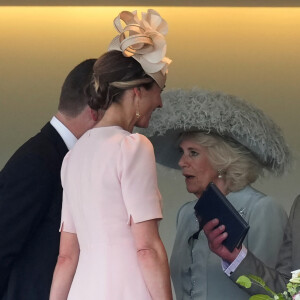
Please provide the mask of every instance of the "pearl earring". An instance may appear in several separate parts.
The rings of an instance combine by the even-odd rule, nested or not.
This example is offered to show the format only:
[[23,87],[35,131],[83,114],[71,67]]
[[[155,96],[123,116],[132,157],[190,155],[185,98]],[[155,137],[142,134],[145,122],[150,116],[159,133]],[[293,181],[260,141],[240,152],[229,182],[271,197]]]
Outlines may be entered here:
[[223,176],[223,170],[222,169],[218,169],[217,174],[218,172],[218,177],[220,180]]

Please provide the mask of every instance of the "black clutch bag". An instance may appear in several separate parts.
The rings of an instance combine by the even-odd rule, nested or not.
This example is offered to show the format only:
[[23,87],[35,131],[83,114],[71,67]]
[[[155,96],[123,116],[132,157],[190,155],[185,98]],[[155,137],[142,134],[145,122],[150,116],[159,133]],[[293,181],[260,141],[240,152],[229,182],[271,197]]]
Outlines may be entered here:
[[209,183],[209,184],[205,191],[204,191],[194,207],[196,214],[200,222],[200,226],[204,226],[206,223],[215,218],[219,219],[219,225],[225,225],[225,230],[228,234],[228,237],[223,241],[223,245],[231,252],[237,247],[238,248],[240,247],[250,227],[247,223],[239,213],[217,187],[214,183]]

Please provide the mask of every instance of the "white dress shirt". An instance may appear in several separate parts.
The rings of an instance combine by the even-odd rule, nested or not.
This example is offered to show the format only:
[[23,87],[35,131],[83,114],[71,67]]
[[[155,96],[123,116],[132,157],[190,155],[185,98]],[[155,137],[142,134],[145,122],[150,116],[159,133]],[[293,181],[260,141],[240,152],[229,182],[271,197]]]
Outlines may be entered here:
[[247,254],[247,248],[243,245],[242,244],[242,248],[240,252],[234,261],[230,264],[227,261],[223,260],[222,261],[222,267],[224,272],[229,276],[233,273],[246,256]]
[[68,128],[54,116],[53,116],[50,122],[50,123],[56,130],[62,138],[66,145],[68,149],[68,150],[72,149],[75,144],[77,141],[78,140]]

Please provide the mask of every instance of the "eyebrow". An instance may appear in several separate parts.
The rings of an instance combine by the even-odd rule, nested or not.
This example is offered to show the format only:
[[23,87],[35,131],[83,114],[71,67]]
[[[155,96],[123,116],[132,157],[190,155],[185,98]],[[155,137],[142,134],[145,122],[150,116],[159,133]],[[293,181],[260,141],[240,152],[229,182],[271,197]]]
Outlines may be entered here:
[[[189,150],[201,151],[193,147],[188,147],[187,150],[191,151]],[[182,150],[184,149],[180,146],[177,147]]]

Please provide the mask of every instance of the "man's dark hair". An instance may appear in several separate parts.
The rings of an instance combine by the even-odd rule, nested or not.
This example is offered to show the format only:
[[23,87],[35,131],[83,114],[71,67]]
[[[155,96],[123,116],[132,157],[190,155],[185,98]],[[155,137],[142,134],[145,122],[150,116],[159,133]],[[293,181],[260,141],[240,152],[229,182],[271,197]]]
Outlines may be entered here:
[[59,111],[70,117],[75,117],[82,112],[86,105],[87,105],[90,98],[90,83],[92,78],[93,72],[93,66],[97,59],[89,59],[82,62],[78,65],[69,73],[64,82],[62,88],[58,107]]

